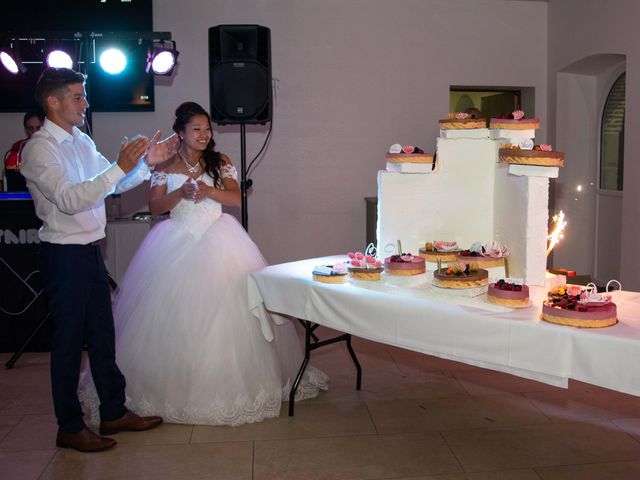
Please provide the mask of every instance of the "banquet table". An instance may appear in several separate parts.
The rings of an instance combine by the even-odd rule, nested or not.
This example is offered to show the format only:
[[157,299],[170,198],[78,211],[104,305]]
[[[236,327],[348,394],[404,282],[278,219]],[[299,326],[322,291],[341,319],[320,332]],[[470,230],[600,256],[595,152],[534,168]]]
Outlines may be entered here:
[[487,303],[485,294],[473,298],[454,295],[432,285],[430,272],[414,278],[393,278],[384,274],[380,282],[349,281],[343,284],[327,284],[314,281],[312,275],[313,266],[332,264],[346,260],[346,256],[333,256],[273,265],[251,273],[248,280],[250,308],[260,323],[263,334],[268,341],[272,340],[274,325],[284,321],[278,314],[294,317],[342,332],[381,343],[503,372],[566,388],[570,378],[622,392],[640,396],[640,293],[624,291],[610,292],[617,307],[619,323],[611,327],[594,329],[568,327],[548,323],[540,319],[542,304],[547,292],[544,286],[530,286],[531,306],[523,309],[513,309]]

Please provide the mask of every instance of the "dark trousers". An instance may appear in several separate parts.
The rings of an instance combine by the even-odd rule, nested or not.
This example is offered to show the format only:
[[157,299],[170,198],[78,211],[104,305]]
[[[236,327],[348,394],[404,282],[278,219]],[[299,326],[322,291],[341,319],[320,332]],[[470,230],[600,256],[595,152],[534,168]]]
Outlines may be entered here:
[[101,403],[100,412],[102,420],[113,420],[125,414],[125,380],[115,362],[115,336],[108,279],[99,245],[65,245],[42,242],[40,246],[40,266],[53,324],[53,334],[51,352],[51,378],[54,407],[59,427],[66,432],[78,432],[85,427],[82,411],[77,393],[83,344],[87,344],[92,376]]

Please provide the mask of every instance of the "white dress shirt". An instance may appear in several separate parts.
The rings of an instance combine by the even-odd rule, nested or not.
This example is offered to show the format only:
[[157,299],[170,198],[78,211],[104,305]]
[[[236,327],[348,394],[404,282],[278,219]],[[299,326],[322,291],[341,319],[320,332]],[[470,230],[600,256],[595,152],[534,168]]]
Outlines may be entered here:
[[36,214],[44,222],[39,231],[40,241],[61,244],[87,244],[105,237],[106,218],[104,200],[107,195],[125,191],[136,186],[149,177],[149,169],[142,160],[127,176],[117,163],[112,164],[98,152],[92,139],[74,126],[71,135],[52,121],[45,119],[43,127],[33,135],[23,151],[23,164],[21,172],[26,179],[28,188],[34,200]]

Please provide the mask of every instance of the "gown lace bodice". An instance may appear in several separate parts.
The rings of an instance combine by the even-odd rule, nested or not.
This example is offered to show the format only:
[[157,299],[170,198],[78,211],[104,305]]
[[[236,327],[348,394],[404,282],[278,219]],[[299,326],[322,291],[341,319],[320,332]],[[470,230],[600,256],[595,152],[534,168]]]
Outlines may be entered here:
[[[222,205],[214,199],[206,198],[198,203],[183,198],[178,203],[170,212],[170,217],[175,221],[183,225],[196,238],[200,238],[209,228],[214,223],[219,219],[222,214]],[[154,172],[151,181],[151,186],[167,184],[167,194],[180,188],[189,177],[185,174],[179,173]],[[230,165],[224,165],[220,170],[221,178],[232,178],[237,181],[237,176],[235,168]],[[208,173],[203,173],[197,180],[202,181],[210,186],[214,186],[214,180]],[[217,188],[224,188],[219,181]]]
[[[197,238],[201,236],[211,225],[219,219],[222,213],[222,205],[218,202],[210,198],[206,198],[198,203],[183,198],[178,203],[171,211],[170,215],[173,220],[182,224]],[[172,173],[168,175],[167,190],[169,192],[179,189],[188,178],[186,175],[179,173]],[[213,180],[208,174],[204,174],[199,179],[211,187],[213,184]]]

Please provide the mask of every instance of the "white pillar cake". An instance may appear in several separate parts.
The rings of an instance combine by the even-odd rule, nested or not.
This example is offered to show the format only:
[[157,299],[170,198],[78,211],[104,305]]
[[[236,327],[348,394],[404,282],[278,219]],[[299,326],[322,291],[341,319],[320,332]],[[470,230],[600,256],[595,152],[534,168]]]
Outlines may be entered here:
[[[499,150],[504,141],[487,138],[437,138],[437,158],[434,171],[427,175],[405,175],[381,170],[378,175],[378,220],[377,227],[378,251],[383,255],[389,255],[396,252],[395,243],[399,238],[407,250],[417,252],[433,239],[445,239],[461,245],[470,245],[479,239],[498,240],[509,247],[509,276],[521,278],[527,285],[541,285],[545,284],[548,211],[549,176],[535,169],[518,175],[510,174],[509,169],[499,163]],[[551,167],[537,167],[543,170]]]

